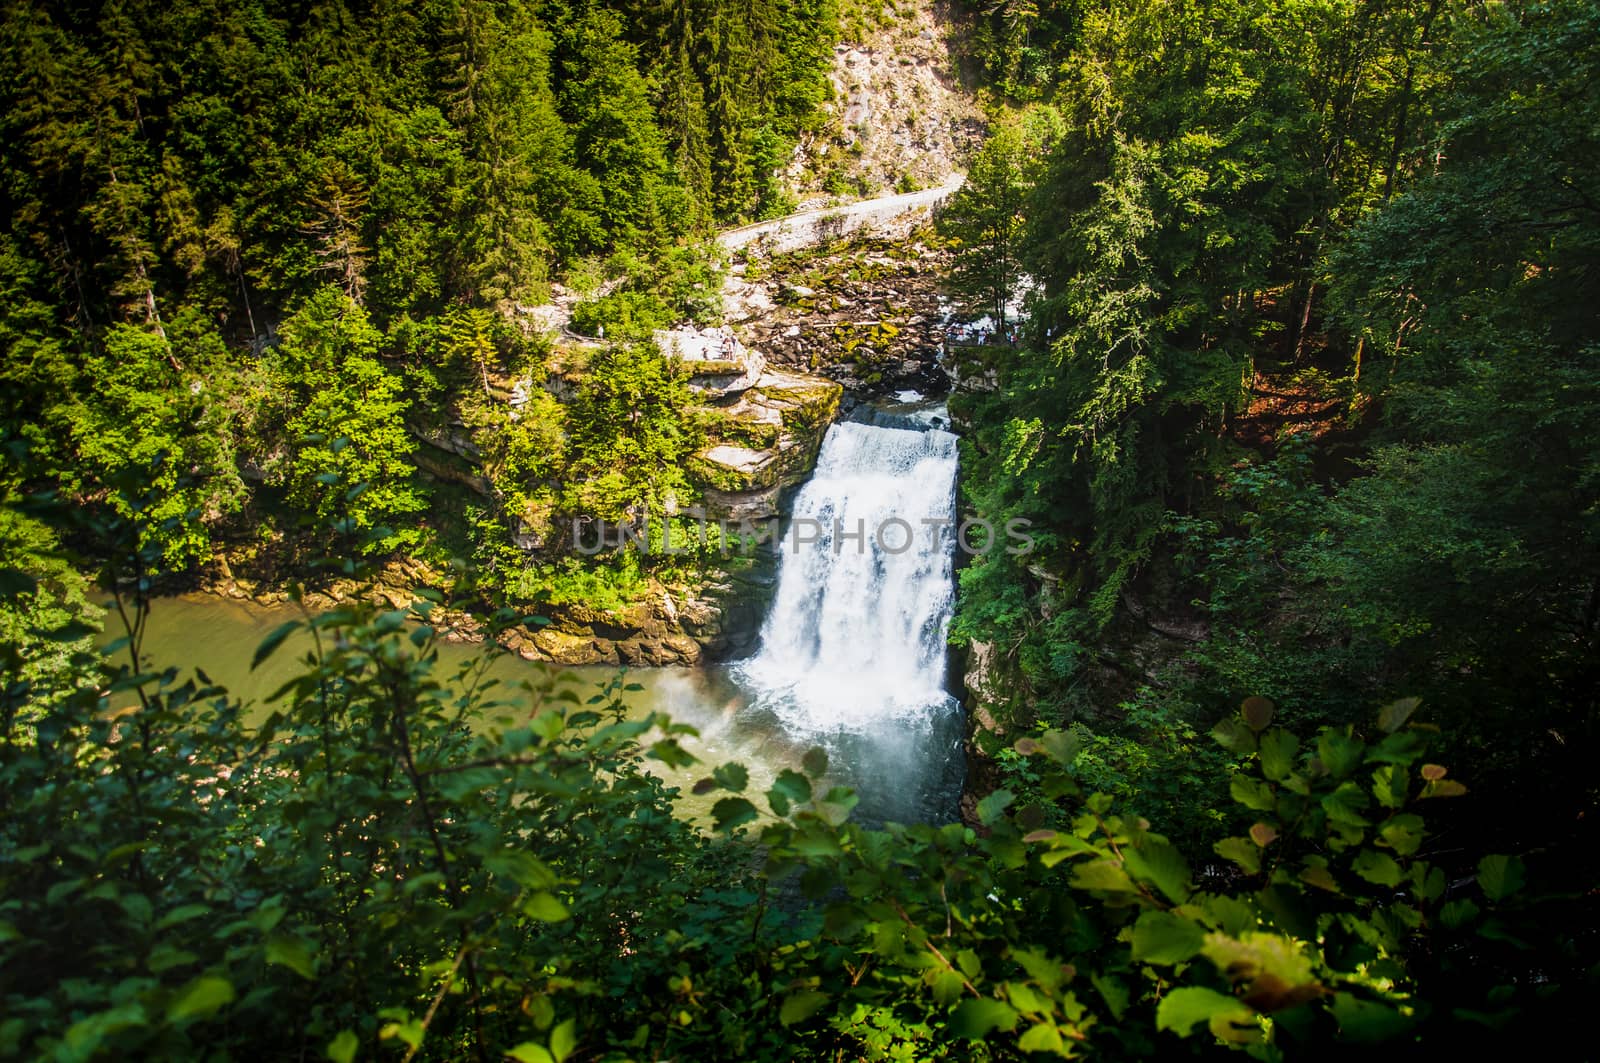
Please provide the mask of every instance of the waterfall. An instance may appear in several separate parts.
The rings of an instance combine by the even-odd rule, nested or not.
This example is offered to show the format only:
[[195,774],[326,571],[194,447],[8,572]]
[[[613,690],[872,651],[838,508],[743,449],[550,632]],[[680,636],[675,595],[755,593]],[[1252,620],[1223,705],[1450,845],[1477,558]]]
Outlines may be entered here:
[[796,497],[789,532],[781,542],[778,590],[763,629],[760,652],[738,668],[757,703],[771,710],[791,734],[808,735],[927,732],[954,713],[954,701],[945,689],[946,642],[953,597],[952,573],[958,440],[951,434],[841,422],[828,429],[813,476]]

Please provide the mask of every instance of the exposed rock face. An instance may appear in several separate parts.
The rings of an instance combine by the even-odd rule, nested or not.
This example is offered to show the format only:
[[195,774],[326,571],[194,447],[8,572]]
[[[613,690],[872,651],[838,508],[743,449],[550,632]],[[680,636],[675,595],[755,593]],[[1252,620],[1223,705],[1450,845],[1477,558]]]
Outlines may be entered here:
[[965,670],[963,676],[963,684],[967,693],[972,714],[977,725],[992,733],[1002,733],[993,711],[999,704],[1003,695],[1001,686],[996,681],[995,671],[994,648],[991,643],[971,643],[967,649]]
[[670,330],[656,330],[653,340],[664,355],[684,362],[692,372],[689,384],[691,390],[714,397],[741,394],[756,385],[766,367],[766,359],[759,351],[746,347],[730,329],[724,326],[705,330],[692,327]]
[[[864,237],[851,243],[791,256],[764,257],[752,248],[743,263],[736,263],[725,287],[725,303],[741,322],[738,330],[744,342],[765,352],[769,362],[827,376],[858,394],[883,394],[912,389],[933,397],[944,393],[949,383],[939,362],[950,305],[939,290],[939,278],[947,264],[948,253],[928,238],[900,242]],[[757,314],[753,308],[769,304],[775,308]]]
[[493,484],[482,473],[480,465],[481,452],[463,426],[450,426],[441,429],[429,430],[411,429],[411,434],[421,445],[413,452],[412,460],[422,471],[436,479],[459,484],[486,498],[493,497]]
[[755,385],[715,411],[722,417],[713,430],[715,441],[692,460],[691,473],[702,486],[708,517],[733,521],[760,521],[777,515],[782,491],[803,481],[813,465],[827,428],[837,416],[843,388],[828,379],[769,368]]
[[962,86],[949,43],[959,28],[940,4],[918,4],[913,8],[883,8],[886,17],[879,25],[858,27],[858,40],[836,45],[832,72],[833,100],[824,106],[830,118],[819,132],[802,140],[784,175],[801,194],[837,187],[839,173],[847,174],[867,191],[893,187],[906,180],[924,188],[939,184],[949,174],[962,168],[984,132],[983,115],[973,95]]
[[1015,684],[1008,684],[1001,674],[1004,670],[992,643],[970,643],[965,650],[965,665],[962,676],[967,714],[967,733],[964,745],[967,774],[959,804],[962,821],[978,830],[983,826],[977,814],[977,801],[999,786],[999,769],[992,752],[995,747],[1011,740],[1000,721],[1010,717],[1005,705],[1004,689],[1016,689]]
[[995,391],[998,386],[998,375],[991,358],[1000,349],[972,346],[954,346],[949,349],[945,362],[945,367],[950,376],[952,391],[978,392]]
[[516,629],[501,636],[503,644],[526,658],[570,665],[686,666],[745,657],[757,648],[762,621],[776,585],[776,553],[765,547],[731,559],[727,571],[694,587],[669,589],[658,584],[641,600],[622,612],[608,612],[576,605],[554,611],[550,626]]

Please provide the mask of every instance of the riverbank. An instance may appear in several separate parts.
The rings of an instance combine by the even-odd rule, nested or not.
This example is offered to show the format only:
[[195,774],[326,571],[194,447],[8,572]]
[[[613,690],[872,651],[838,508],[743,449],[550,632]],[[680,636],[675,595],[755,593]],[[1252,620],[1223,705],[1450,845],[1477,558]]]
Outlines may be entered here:
[[[671,582],[649,576],[637,599],[622,609],[603,609],[582,603],[527,605],[526,615],[540,615],[546,623],[512,625],[494,635],[500,646],[526,660],[564,665],[685,666],[719,663],[753,652],[775,578],[775,559],[768,550],[731,560],[727,567],[707,571],[701,579]],[[447,604],[432,614],[439,636],[452,643],[475,644],[489,639],[495,607],[483,599],[456,593],[457,574],[415,558],[391,558],[366,579],[339,578],[319,583],[303,583],[308,572],[275,570],[253,578],[236,573],[237,562],[224,550],[192,583],[167,587],[179,596],[225,600],[267,609],[297,605],[315,613],[355,601],[401,609],[429,594],[443,597]],[[259,550],[252,550],[247,562],[258,571],[263,559]]]

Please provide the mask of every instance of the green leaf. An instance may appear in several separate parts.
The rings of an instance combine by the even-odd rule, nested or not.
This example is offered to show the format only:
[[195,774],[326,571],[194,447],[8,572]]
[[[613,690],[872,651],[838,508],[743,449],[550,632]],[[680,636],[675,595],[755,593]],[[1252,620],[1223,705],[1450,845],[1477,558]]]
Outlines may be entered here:
[[438,778],[437,785],[444,796],[453,801],[466,801],[482,791],[496,789],[504,777],[501,773],[489,767],[479,767],[458,771],[451,771]]
[[1395,809],[1402,808],[1406,804],[1409,786],[1408,771],[1402,766],[1390,764],[1379,767],[1372,772],[1373,784],[1373,793],[1379,803],[1388,808]]
[[1083,747],[1083,738],[1077,733],[1051,729],[1037,739],[1039,746],[1049,758],[1062,765],[1070,765],[1075,759]]
[[956,972],[940,968],[933,968],[928,972],[933,978],[931,985],[933,996],[936,1002],[946,1007],[960,999],[965,988],[965,980]]
[[1525,865],[1521,858],[1502,854],[1492,854],[1481,858],[1478,867],[1477,880],[1486,897],[1496,901],[1505,899],[1522,889],[1525,883]]
[[1018,1041],[1018,1048],[1025,1052],[1048,1052],[1062,1055],[1066,1055],[1064,1042],[1060,1033],[1053,1022],[1046,1021],[1033,1026],[1023,1033]]
[[1214,844],[1213,849],[1218,855],[1236,864],[1248,874],[1257,874],[1260,870],[1260,850],[1251,839],[1244,837],[1228,837]]
[[811,799],[813,791],[810,781],[805,774],[785,768],[774,780],[774,788],[781,790],[790,801],[795,804],[805,803]]
[[1298,875],[1299,879],[1309,885],[1334,893],[1340,893],[1338,885],[1325,863],[1311,862],[1315,860],[1321,860],[1321,857],[1307,857],[1307,864]]
[[[716,830],[720,832],[731,831],[744,824],[755,821],[760,816],[755,806],[748,800],[738,797],[725,797],[716,802],[711,810]],[[786,811],[777,813],[783,816]]]
[[1318,756],[1326,772],[1334,778],[1343,778],[1360,765],[1365,748],[1363,743],[1346,734],[1329,729],[1321,732],[1318,737]]
[[1186,961],[1199,953],[1205,942],[1205,930],[1193,921],[1171,913],[1151,910],[1141,914],[1132,931],[1132,956],[1136,961],[1168,965]]
[[301,939],[294,937],[281,936],[268,939],[265,950],[267,963],[286,967],[308,981],[315,981],[315,964],[312,951]]
[[[1019,1014],[1036,1018],[1048,1016],[1053,1013],[1054,1003],[1049,997],[1037,991],[1025,982],[1011,981],[1003,984],[1003,989],[1007,1000]],[[969,969],[968,964],[961,964],[969,977],[976,977],[979,966],[975,958]]]
[[1031,949],[1011,948],[1009,957],[1017,962],[1027,973],[1030,978],[1048,992],[1054,994],[1065,981],[1072,976],[1072,971],[1042,949]]
[[358,1036],[351,1030],[343,1030],[329,1042],[325,1049],[325,1056],[333,1063],[354,1063],[360,1044]]
[[565,905],[551,893],[542,890],[530,894],[522,905],[523,913],[533,919],[549,923],[560,922],[569,918],[569,912]]
[[553,741],[558,738],[566,726],[566,721],[562,713],[555,709],[548,709],[533,717],[530,723],[531,730],[549,742]]
[[1432,902],[1443,896],[1448,885],[1443,870],[1423,862],[1419,862],[1411,866],[1412,887],[1418,899],[1424,902]]
[[1439,923],[1447,929],[1456,930],[1472,923],[1480,913],[1480,909],[1472,900],[1464,898],[1448,902],[1440,908],[1438,916]]
[[514,849],[500,849],[489,852],[483,859],[484,866],[495,876],[506,878],[517,886],[532,889],[546,889],[556,884],[556,876],[550,869],[530,853]]
[[519,1063],[555,1063],[554,1059],[548,1050],[542,1045],[531,1041],[516,1045],[505,1053]]
[[1204,1022],[1215,1035],[1226,1040],[1238,1041],[1242,1032],[1237,1027],[1255,1024],[1255,1014],[1251,1009],[1235,998],[1204,987],[1181,987],[1170,991],[1163,997],[1157,1011],[1157,1029],[1172,1031],[1186,1037],[1190,1035],[1197,1024]]
[[1361,827],[1370,825],[1370,821],[1359,813],[1365,808],[1369,800],[1365,791],[1351,782],[1344,782],[1332,793],[1322,797],[1321,805],[1330,820],[1345,825]]
[[780,1010],[780,1022],[785,1026],[791,1026],[808,1018],[818,1011],[829,999],[828,994],[817,991],[807,990],[791,994],[784,1001]]
[[1269,780],[1281,782],[1293,772],[1300,742],[1296,735],[1281,728],[1276,728],[1261,735],[1259,739],[1259,754],[1263,773]]
[[696,763],[696,758],[688,752],[673,738],[666,738],[651,744],[647,754],[648,758],[660,761],[671,768],[680,770]]
[[1202,893],[1195,901],[1195,907],[1201,910],[1211,924],[1222,932],[1237,937],[1261,922],[1261,914],[1251,902],[1235,897],[1227,897],[1226,893]]
[[1129,873],[1154,884],[1173,904],[1181,904],[1188,900],[1191,891],[1189,867],[1180,852],[1169,843],[1149,839],[1137,847],[1124,850],[1124,864]]
[[551,1033],[550,1052],[556,1063],[563,1063],[572,1053],[577,1045],[576,1019],[568,1019],[557,1025]]
[[1109,858],[1103,858],[1074,865],[1069,882],[1074,888],[1092,891],[1103,891],[1117,893],[1136,893],[1138,888],[1129,876],[1117,862]]
[[1228,717],[1217,724],[1211,731],[1212,737],[1223,747],[1236,754],[1247,755],[1257,751],[1257,736],[1242,719],[1235,717]]
[[526,1007],[527,1013],[538,1030],[548,1030],[555,1021],[555,1009],[550,997],[545,993],[538,993],[529,998]]
[[992,792],[979,801],[976,806],[976,811],[980,821],[985,826],[990,826],[1003,816],[1005,810],[1015,799],[1014,795],[1010,790],[1002,788]]
[[1380,710],[1378,724],[1379,728],[1386,733],[1393,733],[1403,726],[1420,704],[1421,699],[1417,697],[1407,697],[1387,704]]
[[281,624],[268,634],[257,647],[251,661],[250,670],[253,671],[276,651],[293,631],[301,626],[301,621],[293,620]]
[[816,802],[815,813],[828,824],[837,827],[846,822],[859,800],[858,796],[847,787],[836,787],[831,789],[823,800]]
[[1425,837],[1424,822],[1421,817],[1413,814],[1401,814],[1390,817],[1382,823],[1379,830],[1379,836],[1383,842],[1391,847],[1401,856],[1409,856],[1417,851]]
[[788,815],[791,806],[802,804],[810,800],[812,793],[810,782],[805,775],[786,768],[777,776],[772,787],[766,794],[775,814],[781,817]]
[[713,770],[712,776],[717,786],[732,793],[742,792],[748,784],[749,778],[748,770],[741,764],[735,763],[729,763],[720,766]]
[[1234,801],[1252,810],[1268,812],[1273,811],[1276,805],[1275,794],[1270,784],[1241,774],[1235,774],[1230,783],[1230,793]]
[[1371,883],[1383,886],[1394,887],[1398,885],[1403,877],[1402,869],[1394,859],[1386,854],[1372,849],[1363,849],[1355,858],[1352,864],[1352,869],[1360,877]]
[[1403,1015],[1395,1009],[1380,1003],[1361,1000],[1347,993],[1339,993],[1334,996],[1330,1009],[1339,1026],[1341,1039],[1355,1043],[1375,1043],[1386,1042],[1403,1034],[1413,1026],[1414,1020]]
[[174,968],[196,962],[199,957],[191,951],[175,948],[165,943],[160,943],[152,947],[146,959],[146,967],[152,974],[159,974]]
[[997,1029],[1008,1031],[1017,1026],[1018,1014],[1010,1005],[990,997],[966,999],[953,1010],[949,1020],[951,1032],[958,1037],[976,1040]]
[[1099,993],[1112,1013],[1113,1019],[1121,1021],[1130,1003],[1130,994],[1128,988],[1117,977],[1093,971],[1089,976],[1091,982]]
[[236,996],[234,988],[227,979],[212,975],[203,975],[194,979],[181,989],[167,1007],[166,1021],[175,1024],[209,1017],[234,1000]]
[[208,905],[200,904],[191,904],[181,906],[170,911],[163,916],[155,924],[156,930],[164,930],[207,913],[211,910]]

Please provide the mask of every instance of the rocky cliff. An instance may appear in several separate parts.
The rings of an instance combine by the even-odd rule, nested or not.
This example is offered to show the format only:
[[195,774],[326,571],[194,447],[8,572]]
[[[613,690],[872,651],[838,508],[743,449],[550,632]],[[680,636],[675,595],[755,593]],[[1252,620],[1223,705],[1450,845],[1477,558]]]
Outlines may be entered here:
[[939,362],[948,307],[938,281],[947,266],[948,252],[927,227],[925,215],[922,226],[902,240],[865,233],[798,252],[771,255],[755,245],[745,249],[730,267],[724,290],[727,314],[744,343],[763,350],[769,363],[835,380],[855,396],[890,394],[911,389],[927,395],[942,395],[949,385]]
[[885,191],[935,187],[960,170],[983,136],[984,117],[954,58],[951,42],[961,28],[945,3],[883,6],[845,22],[830,76],[834,97],[825,107],[827,119],[820,130],[802,139],[784,173],[790,184],[807,203],[814,204],[825,195],[870,195]]

